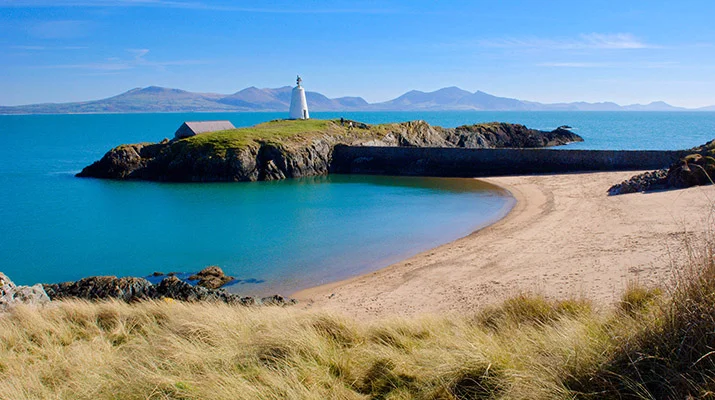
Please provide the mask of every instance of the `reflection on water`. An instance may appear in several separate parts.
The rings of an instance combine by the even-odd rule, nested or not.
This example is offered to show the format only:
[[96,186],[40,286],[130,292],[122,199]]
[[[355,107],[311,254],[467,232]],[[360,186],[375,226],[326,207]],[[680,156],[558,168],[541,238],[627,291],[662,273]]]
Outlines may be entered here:
[[298,184],[316,184],[321,183],[344,184],[357,184],[368,183],[380,186],[394,186],[408,188],[414,188],[435,190],[453,193],[465,193],[479,191],[488,191],[504,195],[508,194],[505,190],[495,185],[476,179],[452,178],[420,177],[375,176],[365,175],[337,175],[301,178],[296,180]]

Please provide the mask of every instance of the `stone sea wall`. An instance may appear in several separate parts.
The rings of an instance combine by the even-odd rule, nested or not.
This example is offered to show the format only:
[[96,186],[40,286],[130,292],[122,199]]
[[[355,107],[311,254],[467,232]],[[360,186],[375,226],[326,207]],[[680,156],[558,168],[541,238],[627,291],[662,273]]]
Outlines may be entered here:
[[429,148],[421,147],[380,147],[339,145],[334,148],[330,169],[330,173],[427,176],[446,177],[476,177],[533,174],[540,173],[561,173],[591,171],[648,170],[666,168],[686,155],[689,151],[632,151],[584,150],[516,149]]

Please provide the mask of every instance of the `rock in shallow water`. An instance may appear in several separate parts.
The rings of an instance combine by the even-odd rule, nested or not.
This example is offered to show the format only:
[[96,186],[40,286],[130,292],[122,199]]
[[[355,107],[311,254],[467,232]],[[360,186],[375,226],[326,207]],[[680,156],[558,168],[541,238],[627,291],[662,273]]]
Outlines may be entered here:
[[217,266],[210,266],[205,268],[196,274],[190,276],[189,280],[198,280],[197,285],[210,289],[217,289],[234,280],[236,278],[225,275],[221,268]]
[[201,301],[210,301],[223,302],[228,304],[249,305],[253,305],[258,304],[253,297],[242,297],[238,295],[229,293],[223,290],[216,290],[198,286],[193,286],[173,276],[164,279],[156,286],[157,292],[160,297],[172,298],[172,299],[192,302]]

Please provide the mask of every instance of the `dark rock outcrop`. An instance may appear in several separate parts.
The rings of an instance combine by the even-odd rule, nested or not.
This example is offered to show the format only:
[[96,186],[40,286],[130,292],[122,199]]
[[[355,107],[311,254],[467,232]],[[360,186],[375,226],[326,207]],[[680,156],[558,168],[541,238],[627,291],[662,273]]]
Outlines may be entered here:
[[84,278],[74,282],[67,282],[56,284],[43,284],[44,288],[48,295],[53,300],[71,298],[76,298],[88,300],[115,299],[119,299],[129,302],[157,298],[157,292],[155,286],[145,279],[129,277],[119,278],[112,276],[96,276]]
[[693,186],[707,185],[712,184],[715,179],[715,157],[707,154],[692,154],[682,159],[670,167],[666,179],[669,187],[678,188],[685,188]]
[[204,301],[223,302],[228,304],[243,305],[254,305],[258,304],[253,297],[243,297],[220,290],[209,289],[201,286],[193,286],[173,276],[163,279],[156,287],[158,296],[161,297],[190,302]]
[[514,147],[518,148],[554,146],[582,140],[579,136],[562,127],[549,132],[530,129],[518,124],[494,123],[467,125],[454,128],[445,128],[429,125],[424,120],[372,126],[354,121],[334,122],[328,121],[327,131],[303,136],[299,134],[279,142],[254,139],[240,145],[219,146],[214,143],[196,145],[186,140],[163,141],[156,144],[141,144],[123,145],[109,151],[98,161],[84,168],[77,176],[124,180],[128,179],[158,181],[192,182],[241,181],[274,180],[327,174],[330,169],[333,149],[337,144],[375,146],[443,147],[490,148]]
[[174,276],[169,276],[154,286],[147,279],[130,277],[120,278],[112,276],[99,276],[81,279],[75,282],[67,282],[56,284],[43,284],[44,290],[51,300],[73,299],[96,300],[118,299],[127,302],[167,298],[189,302],[198,302],[202,301],[219,302],[235,305],[287,305],[296,304],[295,300],[275,296],[268,298],[264,301],[258,301],[252,297],[245,297],[227,292],[221,289],[211,289],[200,286],[194,286]]
[[674,188],[684,188],[712,184],[715,179],[715,139],[701,146],[691,149],[692,153],[682,158],[667,169],[639,174],[619,184],[612,186],[608,191],[608,195],[614,195]]
[[613,186],[608,191],[608,195],[615,195],[631,193],[644,192],[650,190],[664,189],[667,188],[667,181],[668,169],[661,169],[636,175],[631,178]]
[[197,285],[210,289],[217,289],[234,280],[236,278],[229,276],[227,276],[219,266],[210,266],[205,268],[196,274],[190,276],[189,280],[198,280]]
[[258,146],[250,146],[236,150],[230,150],[220,157],[211,149],[191,149],[180,141],[168,143],[123,145],[111,150],[98,161],[83,169],[77,176],[123,180],[178,181],[196,182],[223,181],[253,181],[258,180],[259,172],[257,165]]
[[142,172],[146,170],[149,162],[159,155],[160,151],[164,149],[169,144],[168,139],[158,143],[143,143],[126,145],[122,145],[105,154],[103,158],[84,169],[77,176],[91,176],[99,178],[112,179],[143,179]]
[[448,139],[455,147],[478,148],[535,148],[555,146],[573,142],[584,141],[581,137],[562,127],[548,132],[529,129],[523,125],[503,123],[492,123],[456,127],[454,132],[448,135]]

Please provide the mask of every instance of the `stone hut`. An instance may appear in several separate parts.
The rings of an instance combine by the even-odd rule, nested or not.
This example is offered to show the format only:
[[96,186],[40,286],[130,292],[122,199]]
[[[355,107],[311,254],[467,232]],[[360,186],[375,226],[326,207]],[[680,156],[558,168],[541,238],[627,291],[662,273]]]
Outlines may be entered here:
[[235,128],[231,122],[226,120],[220,120],[218,121],[189,121],[185,122],[179,127],[175,133],[175,139],[182,139],[204,133],[226,130],[235,129]]

